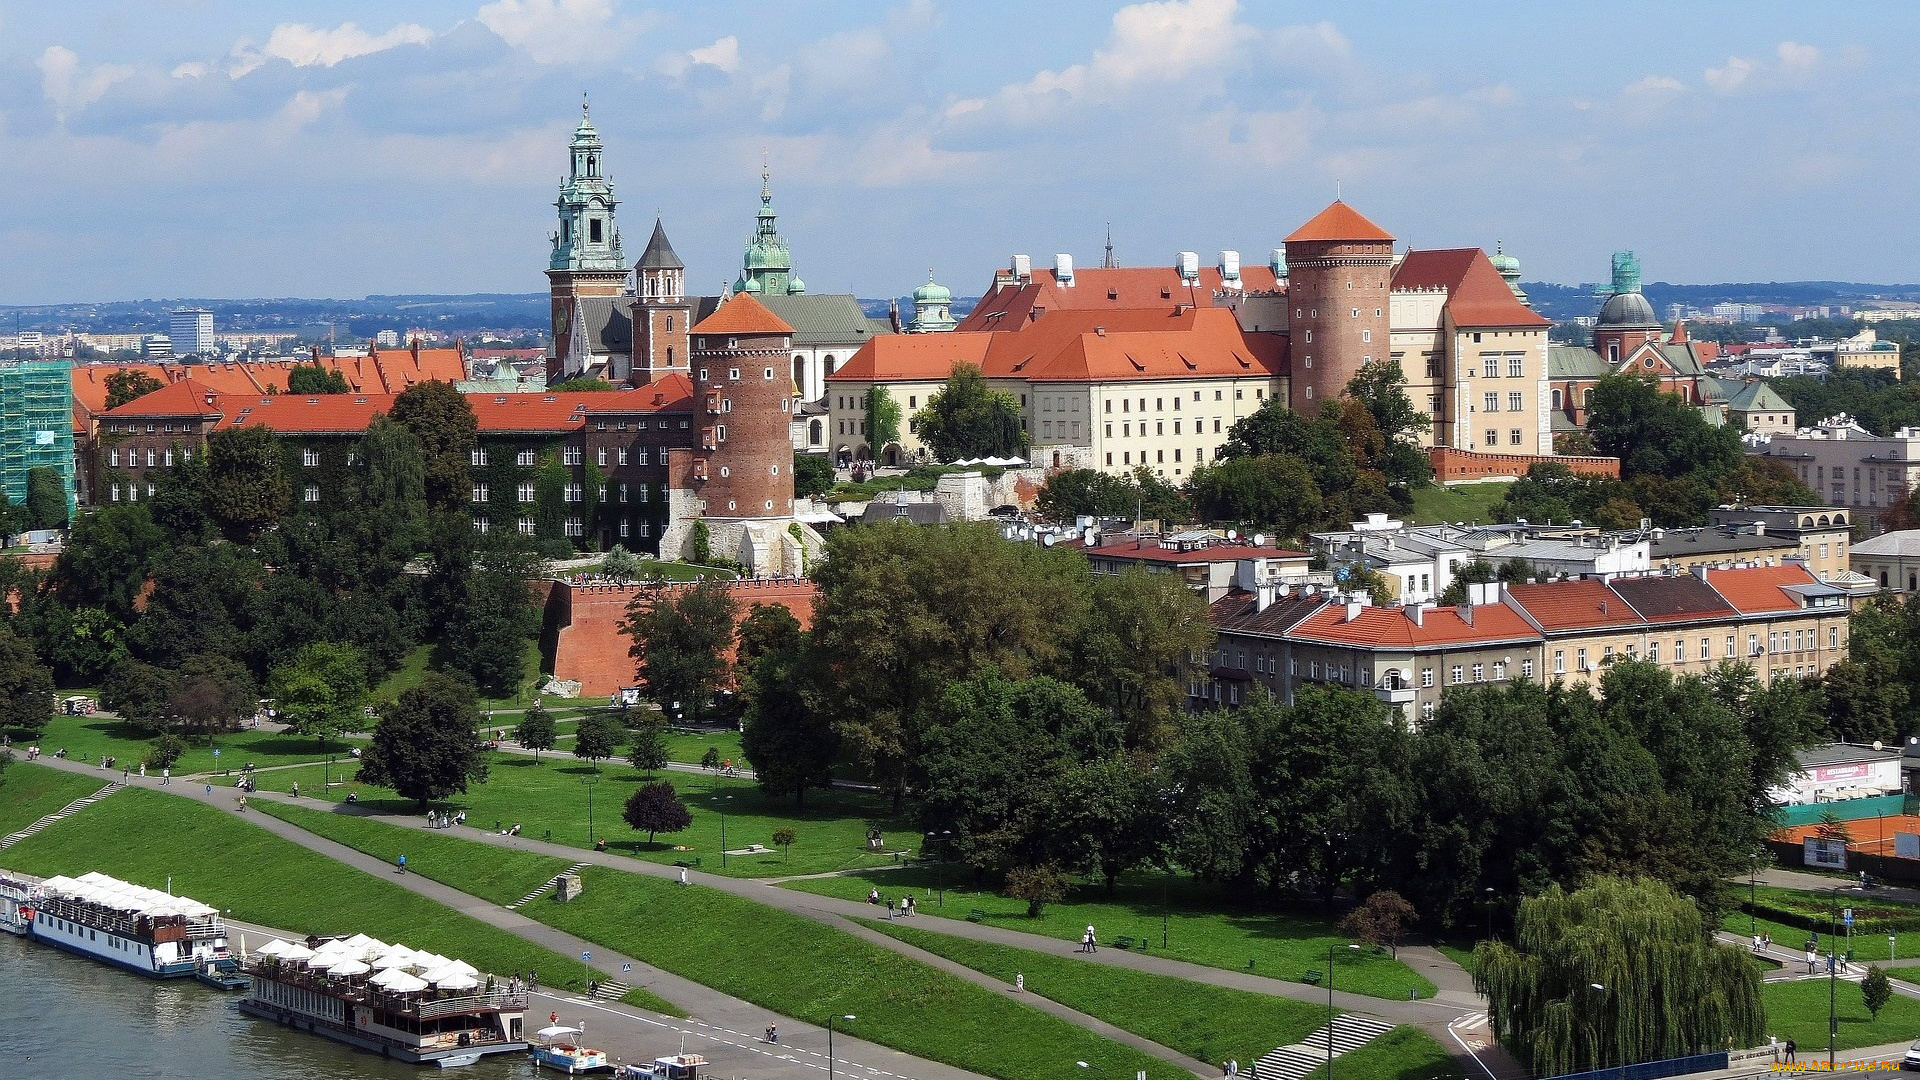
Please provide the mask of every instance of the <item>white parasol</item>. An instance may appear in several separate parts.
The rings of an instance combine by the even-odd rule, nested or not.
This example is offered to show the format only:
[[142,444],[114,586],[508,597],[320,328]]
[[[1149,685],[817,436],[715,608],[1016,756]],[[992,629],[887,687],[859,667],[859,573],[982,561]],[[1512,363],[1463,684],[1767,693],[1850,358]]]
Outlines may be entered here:
[[437,988],[443,990],[467,990],[476,988],[479,983],[470,975],[456,971],[446,973],[441,977],[429,980]]
[[372,970],[366,963],[358,960],[346,959],[331,965],[328,970],[331,976],[348,976],[365,974]]

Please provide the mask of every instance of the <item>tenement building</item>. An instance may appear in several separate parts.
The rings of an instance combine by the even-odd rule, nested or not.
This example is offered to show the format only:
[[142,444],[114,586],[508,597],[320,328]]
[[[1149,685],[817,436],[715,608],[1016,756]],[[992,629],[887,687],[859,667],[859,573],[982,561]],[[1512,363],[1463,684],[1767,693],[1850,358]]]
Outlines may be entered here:
[[1885,528],[1881,521],[1890,510],[1905,503],[1920,482],[1920,427],[1901,428],[1886,436],[1876,436],[1845,413],[1791,433],[1777,433],[1749,444],[1749,452],[1783,461],[1803,483],[1823,497],[1831,508],[1844,508],[1873,532]]

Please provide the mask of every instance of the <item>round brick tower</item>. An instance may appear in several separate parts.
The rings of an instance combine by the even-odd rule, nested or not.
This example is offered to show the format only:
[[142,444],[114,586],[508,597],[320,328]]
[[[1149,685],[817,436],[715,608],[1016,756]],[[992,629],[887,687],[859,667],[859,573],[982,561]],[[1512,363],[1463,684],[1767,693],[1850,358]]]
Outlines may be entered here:
[[1289,276],[1287,307],[1291,358],[1290,395],[1293,410],[1317,416],[1323,402],[1339,395],[1367,361],[1390,357],[1389,293],[1393,259],[1393,237],[1339,200],[1285,238],[1285,261]]
[[749,294],[737,294],[690,331],[696,434],[692,489],[704,504],[703,517],[719,519],[789,519],[793,511],[793,450],[790,433],[793,389],[788,367],[793,329]]

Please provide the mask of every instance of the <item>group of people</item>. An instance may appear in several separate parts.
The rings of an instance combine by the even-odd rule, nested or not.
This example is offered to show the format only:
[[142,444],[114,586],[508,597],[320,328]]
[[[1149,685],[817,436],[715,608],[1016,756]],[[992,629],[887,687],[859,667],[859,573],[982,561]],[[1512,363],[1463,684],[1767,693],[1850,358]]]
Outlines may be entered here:
[[1750,948],[1753,953],[1761,954],[1771,947],[1771,940],[1770,933],[1754,934]]
[[[516,836],[520,835],[522,826],[517,822],[510,827],[501,830],[501,835],[512,836]],[[465,817],[463,812],[459,817],[461,823],[464,823]]]
[[[905,895],[897,901],[891,898],[885,899],[884,903],[888,911],[890,919],[896,916],[903,917],[909,917],[915,914],[917,910],[914,898],[910,895]],[[878,907],[884,902],[877,888],[870,891],[867,902]]]
[[1090,953],[1097,953],[1097,939],[1094,926],[1090,924],[1086,927],[1081,940],[1081,952]]
[[[462,811],[455,813],[429,811],[426,816],[427,827],[437,829],[442,829],[464,824],[466,820],[466,813]],[[357,802],[356,794],[349,794],[348,802]]]

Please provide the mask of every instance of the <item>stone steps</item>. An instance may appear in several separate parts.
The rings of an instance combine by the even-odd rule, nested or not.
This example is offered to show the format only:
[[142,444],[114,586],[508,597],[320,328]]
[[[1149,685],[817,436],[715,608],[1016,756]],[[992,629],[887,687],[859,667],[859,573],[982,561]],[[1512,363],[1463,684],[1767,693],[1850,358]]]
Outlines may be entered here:
[[1336,1058],[1359,1048],[1392,1030],[1394,1025],[1376,1019],[1349,1014],[1338,1014],[1328,1024],[1318,1029],[1296,1044],[1277,1048],[1262,1057],[1252,1065],[1253,1080],[1302,1080],[1327,1064],[1329,1037],[1331,1028],[1332,1056]]
[[91,795],[74,801],[58,811],[43,817],[21,830],[0,838],[0,851],[8,848],[36,834],[53,823],[66,818],[111,795],[121,788],[121,784],[113,782]]
[[513,903],[506,905],[509,910],[517,910],[539,898],[555,888],[563,876],[570,873],[577,873],[589,864],[582,862],[569,866],[566,870],[550,879],[537,888]]

